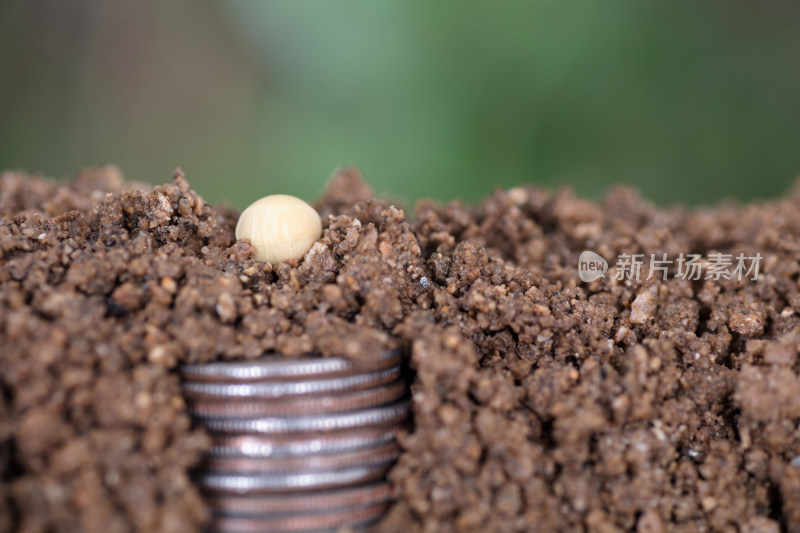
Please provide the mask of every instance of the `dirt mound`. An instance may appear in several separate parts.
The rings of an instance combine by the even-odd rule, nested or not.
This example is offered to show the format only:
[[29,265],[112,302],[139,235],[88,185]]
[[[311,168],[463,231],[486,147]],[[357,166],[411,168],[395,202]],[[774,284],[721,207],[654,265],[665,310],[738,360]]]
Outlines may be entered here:
[[[206,436],[189,425],[175,370],[178,363],[253,358],[266,351],[366,357],[397,345],[408,352],[413,372],[415,430],[401,440],[404,451],[391,476],[398,500],[377,530],[477,531],[590,530],[601,531],[800,531],[800,294],[800,214],[797,193],[772,203],[698,210],[655,208],[626,189],[615,189],[599,204],[533,187],[499,191],[477,206],[420,202],[412,222],[401,210],[375,198],[353,170],[338,173],[316,207],[323,216],[324,235],[303,261],[269,265],[252,260],[250,246],[233,238],[237,213],[205,204],[178,170],[171,184],[150,188],[125,183],[115,168],[86,170],[67,185],[9,172],[0,181],[0,531],[200,531],[208,515],[187,474],[209,444]],[[729,254],[733,269],[737,256],[761,256],[758,279],[714,279],[714,254]],[[592,249],[613,264],[606,276],[584,284],[578,277],[578,255]],[[681,278],[677,258],[690,253],[701,254],[699,279]],[[620,276],[622,255],[644,257],[640,276]],[[665,276],[649,269],[650,253],[672,259]]]

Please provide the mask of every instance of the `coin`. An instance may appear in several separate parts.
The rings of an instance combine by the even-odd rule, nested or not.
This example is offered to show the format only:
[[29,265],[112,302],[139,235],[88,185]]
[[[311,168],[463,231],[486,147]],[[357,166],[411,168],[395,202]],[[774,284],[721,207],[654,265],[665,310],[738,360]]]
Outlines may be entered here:
[[299,395],[306,395],[330,393],[338,393],[346,391],[359,390],[382,385],[398,379],[401,374],[401,366],[394,366],[376,372],[364,373],[334,378],[307,380],[292,382],[223,383],[185,382],[183,386],[184,395],[191,400],[218,399],[244,399],[249,400],[257,398],[270,399]]
[[257,493],[287,493],[346,487],[374,481],[383,477],[389,467],[383,465],[376,466],[361,466],[342,470],[306,473],[270,474],[255,475],[237,474],[223,474],[203,472],[196,478],[201,488],[214,491],[242,494]]
[[206,502],[215,513],[241,516],[286,513],[307,513],[311,510],[318,511],[356,507],[385,502],[391,498],[391,488],[387,481],[350,488],[284,495],[280,494],[264,494],[247,496],[212,493],[206,495]]
[[385,475],[402,452],[396,440],[398,433],[409,426],[411,410],[405,369],[400,351],[389,351],[374,359],[355,362],[340,358],[284,358],[273,354],[256,361],[182,366],[182,388],[192,418],[212,435],[212,445],[192,478],[200,489],[213,516],[210,531],[332,531],[344,527],[360,529],[378,521],[388,507],[392,492]]
[[335,531],[345,526],[362,527],[377,520],[380,516],[384,514],[388,506],[385,502],[354,509],[346,509],[321,513],[284,516],[245,517],[216,516],[212,518],[211,531],[222,532],[261,533],[327,531]]
[[209,430],[213,432],[230,433],[251,433],[266,434],[322,431],[332,431],[369,426],[393,424],[405,420],[410,412],[410,402],[405,401],[386,406],[344,413],[298,417],[266,417],[251,419],[208,418],[198,417],[202,424]]
[[341,412],[375,407],[393,402],[407,394],[408,386],[402,379],[389,384],[370,389],[315,396],[299,396],[276,399],[272,401],[255,401],[241,402],[197,400],[190,403],[190,411],[194,416],[205,417],[249,418],[258,417],[319,414]]
[[288,358],[275,354],[267,355],[255,361],[221,362],[184,365],[180,370],[182,377],[188,381],[220,381],[225,382],[299,380],[324,377],[333,377],[349,374],[357,374],[382,370],[401,363],[402,355],[399,350],[389,350],[372,359],[355,361],[340,357],[318,357]]
[[390,443],[381,447],[333,454],[315,454],[306,456],[283,458],[218,457],[209,457],[203,462],[202,466],[206,471],[218,473],[243,473],[254,474],[284,472],[309,472],[329,470],[337,470],[360,466],[367,466],[380,465],[394,461],[399,456],[400,448],[396,443]]
[[274,435],[267,436],[257,435],[212,435],[212,445],[208,454],[213,457],[280,457],[303,456],[346,452],[382,446],[394,440],[404,425],[391,425],[393,426],[366,428],[326,434]]

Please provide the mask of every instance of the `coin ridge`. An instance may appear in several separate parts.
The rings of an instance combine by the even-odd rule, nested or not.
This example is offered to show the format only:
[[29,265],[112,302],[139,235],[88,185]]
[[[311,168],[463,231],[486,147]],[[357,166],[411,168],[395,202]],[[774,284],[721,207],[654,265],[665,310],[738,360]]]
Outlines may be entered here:
[[358,450],[381,445],[394,440],[399,432],[406,427],[403,423],[391,426],[362,428],[325,434],[302,434],[258,435],[252,434],[236,435],[212,434],[212,445],[208,453],[216,457],[285,457],[300,456],[315,453],[338,453]]
[[335,377],[341,374],[353,374],[378,371],[399,364],[402,359],[402,352],[398,348],[384,352],[375,359],[353,361],[343,357],[308,357],[289,359],[276,353],[264,355],[259,359],[248,361],[218,362],[182,365],[179,371],[184,380],[201,382],[212,381],[220,381],[255,382],[267,380],[280,381],[319,377]]
[[347,488],[294,494],[264,494],[243,496],[220,493],[205,494],[206,502],[211,509],[218,513],[240,516],[274,513],[308,512],[309,509],[318,510],[327,510],[356,507],[360,505],[364,505],[389,501],[392,496],[392,489],[390,484],[386,481]]
[[227,457],[209,457],[204,460],[201,466],[207,473],[246,473],[255,474],[270,473],[313,472],[318,471],[337,470],[361,466],[381,465],[395,461],[400,456],[400,447],[395,441],[378,447],[332,454],[312,454],[304,456],[277,458]]
[[403,369],[398,365],[375,372],[365,373],[337,378],[313,379],[294,382],[280,382],[230,383],[185,382],[182,387],[184,395],[190,400],[199,399],[271,399],[327,393],[337,393],[345,391],[361,390],[382,385],[400,378]]
[[341,470],[309,473],[269,474],[256,475],[203,473],[196,476],[196,480],[200,487],[207,490],[240,494],[265,493],[277,492],[286,493],[306,492],[341,487],[348,487],[374,481],[384,476],[388,470],[388,466],[355,467]]
[[372,388],[343,392],[339,394],[310,395],[294,396],[273,401],[261,401],[235,402],[220,400],[195,400],[189,402],[189,411],[193,416],[207,418],[249,418],[265,416],[280,416],[322,414],[336,413],[376,407],[399,400],[408,393],[408,385],[402,380],[397,380],[388,384]]
[[384,406],[358,411],[325,415],[318,415],[299,417],[264,417],[249,419],[210,418],[197,417],[208,431],[226,433],[253,433],[264,434],[304,432],[315,431],[332,431],[386,424],[401,422],[409,417],[411,408],[410,401],[406,400]]
[[345,511],[317,514],[305,514],[282,516],[269,516],[254,518],[219,516],[212,516],[211,531],[234,531],[242,533],[303,532],[337,531],[345,526],[358,527],[375,521],[383,515],[388,508],[388,503],[384,502]]

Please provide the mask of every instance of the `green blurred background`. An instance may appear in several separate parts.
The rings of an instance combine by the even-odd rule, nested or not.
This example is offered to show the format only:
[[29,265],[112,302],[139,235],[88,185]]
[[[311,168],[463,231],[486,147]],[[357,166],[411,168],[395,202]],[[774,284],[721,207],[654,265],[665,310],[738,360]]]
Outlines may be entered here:
[[581,195],[595,197],[612,183],[631,183],[656,203],[713,203],[723,198],[750,199],[782,195],[800,171],[800,3],[587,1],[583,2],[529,1],[470,2],[409,0],[305,0],[212,2],[196,0],[118,2],[5,0],[0,7],[0,168],[24,169],[64,179],[86,165],[117,163],[129,179],[159,183],[169,180],[173,167],[182,166],[194,187],[210,202],[225,200],[240,208],[263,194],[283,192],[310,198],[319,194],[333,169],[343,164],[358,164],[378,191],[407,201],[423,196],[475,200],[497,187],[532,182],[553,186],[570,185]]

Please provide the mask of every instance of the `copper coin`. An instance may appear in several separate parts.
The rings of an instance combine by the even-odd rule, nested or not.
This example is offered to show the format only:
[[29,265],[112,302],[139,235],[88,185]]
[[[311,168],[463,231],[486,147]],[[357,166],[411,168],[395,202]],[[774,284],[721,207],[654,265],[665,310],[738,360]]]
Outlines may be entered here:
[[213,401],[195,401],[190,403],[190,413],[196,416],[204,417],[249,418],[271,416],[288,416],[332,413],[377,407],[398,400],[408,392],[408,386],[404,381],[400,380],[386,385],[370,389],[347,392],[335,395],[309,396],[298,396],[268,401],[248,402]]
[[275,354],[268,354],[256,360],[183,365],[180,372],[184,380],[191,381],[229,382],[290,381],[357,374],[382,370],[399,364],[403,358],[400,350],[389,350],[373,359],[354,361],[341,357],[314,357],[290,358]]
[[286,457],[347,452],[380,446],[393,442],[403,425],[392,425],[394,426],[370,428],[323,434],[279,435],[271,436],[249,435],[221,435],[213,436],[209,455],[213,457]]
[[212,518],[211,531],[219,531],[249,533],[302,532],[326,530],[334,530],[346,526],[359,526],[377,519],[384,514],[388,506],[387,502],[366,506],[366,507],[292,516],[271,516],[244,518],[240,517],[218,516]]
[[342,470],[306,473],[248,475],[238,474],[221,474],[204,472],[197,476],[197,480],[201,488],[211,491],[215,491],[240,494],[263,493],[288,493],[347,487],[374,481],[383,477],[388,469],[388,465],[362,466]]
[[386,464],[396,460],[400,452],[399,446],[395,442],[377,448],[323,455],[317,454],[302,457],[276,458],[222,457],[208,457],[201,466],[206,472],[256,474],[281,472],[285,473],[294,472],[309,472],[331,470],[339,470],[359,466],[369,466]]
[[342,392],[365,389],[382,385],[393,381],[399,378],[401,374],[401,366],[394,366],[380,371],[326,379],[314,379],[292,382],[223,383],[187,382],[183,384],[184,395],[191,400],[208,400],[219,399],[232,400],[239,399],[246,400],[283,398],[289,396],[333,393],[337,394]]
[[199,418],[201,424],[211,432],[230,433],[238,433],[278,434],[321,431],[319,432],[333,431],[370,426],[394,424],[406,420],[410,413],[410,401],[403,401],[386,406],[358,411],[334,414],[297,417],[266,417],[251,419]]
[[277,495],[269,494],[250,496],[229,495],[221,494],[207,494],[206,503],[216,513],[234,515],[257,515],[283,513],[308,513],[312,510],[316,512],[326,510],[348,508],[386,502],[391,498],[391,486],[386,482],[379,483],[344,489],[296,494],[292,495]]

